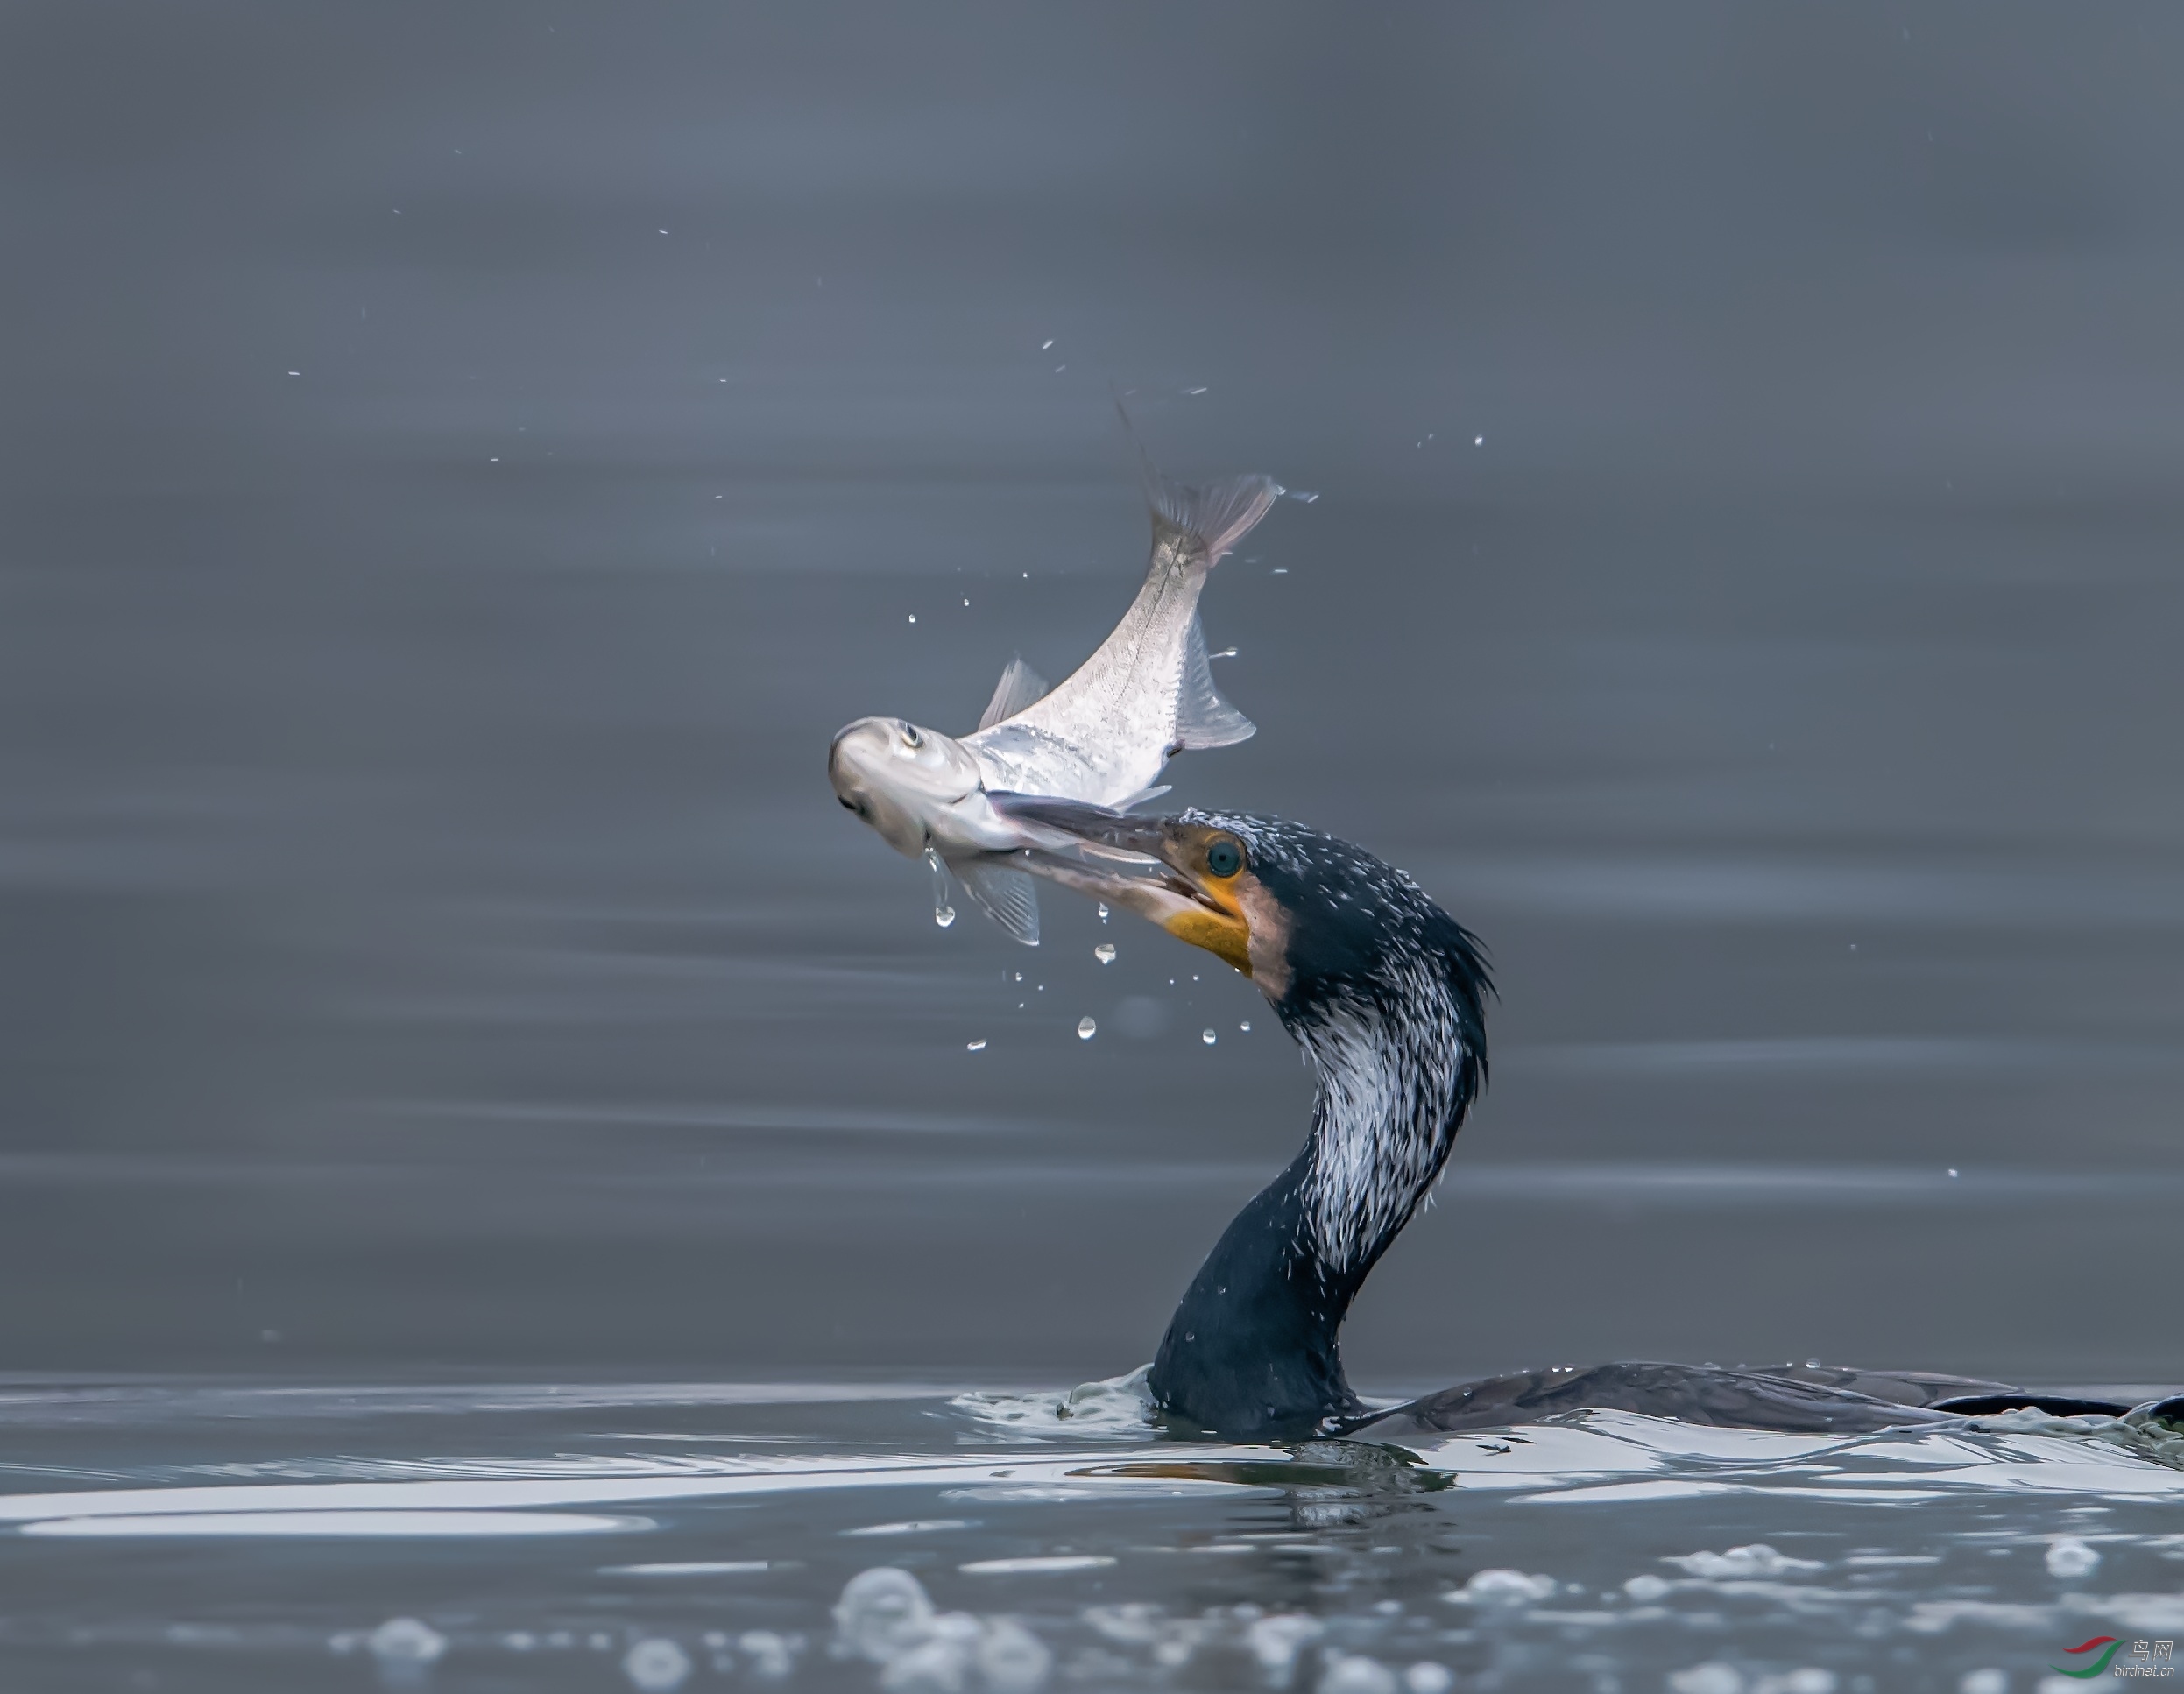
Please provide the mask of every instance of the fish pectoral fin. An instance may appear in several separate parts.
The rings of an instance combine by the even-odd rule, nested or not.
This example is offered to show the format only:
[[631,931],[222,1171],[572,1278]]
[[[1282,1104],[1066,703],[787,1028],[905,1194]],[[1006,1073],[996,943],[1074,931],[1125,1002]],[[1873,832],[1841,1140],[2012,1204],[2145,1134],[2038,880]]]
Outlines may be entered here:
[[980,731],[1020,713],[1049,692],[1049,684],[1019,656],[1014,657],[1003,672],[977,727]]
[[1116,803],[1113,809],[1118,812],[1127,812],[1137,806],[1147,803],[1170,792],[1173,785],[1161,784],[1144,788]]
[[1247,739],[1255,733],[1255,725],[1221,697],[1214,684],[1202,625],[1194,613],[1187,635],[1177,712],[1177,728],[1174,745],[1178,750],[1204,750],[1228,746]]
[[1035,886],[1030,874],[1003,863],[973,859],[953,865],[967,893],[979,907],[1015,941],[1028,946],[1039,945],[1039,910]]

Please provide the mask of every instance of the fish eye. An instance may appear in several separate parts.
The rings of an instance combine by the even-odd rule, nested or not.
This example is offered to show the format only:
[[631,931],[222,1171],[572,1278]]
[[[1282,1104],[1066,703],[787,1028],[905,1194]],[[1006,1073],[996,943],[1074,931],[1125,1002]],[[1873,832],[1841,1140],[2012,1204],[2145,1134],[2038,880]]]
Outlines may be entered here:
[[905,742],[914,749],[922,745],[922,738],[915,726],[905,723],[902,731]]
[[1241,844],[1233,837],[1222,836],[1213,841],[1206,851],[1206,865],[1211,875],[1224,879],[1236,875],[1243,866],[1245,856]]

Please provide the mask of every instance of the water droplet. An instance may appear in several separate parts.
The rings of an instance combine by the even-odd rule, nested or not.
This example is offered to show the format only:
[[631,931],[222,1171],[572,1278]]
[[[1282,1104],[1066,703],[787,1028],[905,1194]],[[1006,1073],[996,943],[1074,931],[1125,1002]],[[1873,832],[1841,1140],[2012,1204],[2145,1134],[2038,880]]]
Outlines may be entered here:
[[1099,920],[1104,923],[1109,920],[1111,914],[1109,907],[1106,903],[1102,902],[1098,905],[1097,909]]
[[1948,1168],[1947,1175],[1950,1178],[1954,1179],[1959,1177],[1960,1173],[1957,1168]]
[[935,850],[929,846],[922,854],[930,873],[934,906],[934,921],[937,926],[944,929],[955,921],[956,913],[949,899],[950,885],[947,870]]
[[1101,943],[1093,949],[1094,956],[1103,964],[1112,963],[1117,955],[1117,949],[1113,943]]
[[1016,982],[1021,983],[1023,979],[1023,974],[1020,971],[1013,972],[1013,979]]
[[1093,1018],[1087,1016],[1081,1019],[1077,1027],[1077,1032],[1080,1040],[1090,1041],[1097,1033],[1097,1023]]
[[1483,446],[1484,438],[1481,434],[1474,437],[1474,446]]
[[1252,1025],[1248,1020],[1240,1021],[1239,1026],[1240,1033],[1250,1033]]
[[988,1043],[986,1039],[981,1038],[966,1042],[966,1050],[972,1053],[981,1052],[986,1048]]
[[1202,1032],[1202,1041],[1206,1045],[1211,1046],[1216,1043],[1218,1039],[1217,1033],[1213,1028],[1208,1027]]
[[912,625],[915,624],[917,620],[915,614],[911,614],[908,616],[908,622]]

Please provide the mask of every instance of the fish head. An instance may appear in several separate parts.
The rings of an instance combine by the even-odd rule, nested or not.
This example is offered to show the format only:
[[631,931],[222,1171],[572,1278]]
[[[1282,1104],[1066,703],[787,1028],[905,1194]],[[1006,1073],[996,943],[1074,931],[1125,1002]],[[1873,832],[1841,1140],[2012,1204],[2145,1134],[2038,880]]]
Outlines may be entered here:
[[829,776],[842,806],[858,814],[900,852],[915,858],[933,844],[936,830],[981,792],[982,775],[974,756],[957,738],[894,717],[867,716],[848,724],[835,736],[829,757]]
[[1021,856],[1024,869],[1134,911],[1184,940],[1219,956],[1277,1000],[1286,986],[1284,915],[1254,868],[1251,843],[1229,822],[1191,814],[1138,817],[1108,808],[1065,800],[997,793],[990,796],[994,810],[1038,843]]

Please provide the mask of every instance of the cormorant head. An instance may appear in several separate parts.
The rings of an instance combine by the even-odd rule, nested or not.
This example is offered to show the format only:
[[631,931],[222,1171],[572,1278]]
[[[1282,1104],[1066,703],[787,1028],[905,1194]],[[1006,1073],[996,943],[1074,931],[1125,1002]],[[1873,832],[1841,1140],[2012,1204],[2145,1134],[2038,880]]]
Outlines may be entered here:
[[1404,873],[1347,842],[1274,817],[1192,810],[1169,816],[1134,816],[1076,802],[1014,795],[993,795],[994,807],[1012,820],[1046,826],[1074,844],[1024,855],[1025,868],[1137,912],[1249,976],[1293,1030],[1330,1010],[1372,1006],[1397,1015],[1418,1000],[1424,980],[1445,991],[1461,1036],[1473,1052],[1483,1052],[1481,1000],[1492,985],[1479,943]]

